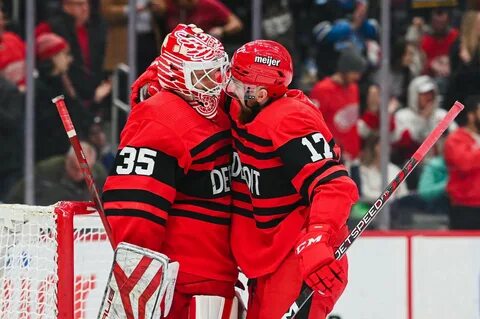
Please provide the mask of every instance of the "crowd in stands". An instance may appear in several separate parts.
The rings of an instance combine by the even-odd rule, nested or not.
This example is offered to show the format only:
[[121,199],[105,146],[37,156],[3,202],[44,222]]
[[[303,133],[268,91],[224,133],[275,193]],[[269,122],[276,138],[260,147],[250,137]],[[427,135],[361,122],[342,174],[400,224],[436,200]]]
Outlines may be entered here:
[[[382,107],[380,99],[382,51],[380,47],[379,0],[262,0],[262,38],[280,41],[293,55],[295,68],[294,87],[305,91],[322,112],[336,142],[341,146],[345,163],[358,186],[362,198],[350,214],[353,221],[360,219],[382,192],[381,157],[379,130],[379,114],[381,107],[388,108],[391,149],[388,178],[392,179],[436,125],[441,121],[456,99],[465,104],[466,108],[394,196],[391,207],[391,228],[427,228],[480,229],[480,3],[468,0],[392,1],[390,52],[388,71],[389,103]],[[108,136],[112,98],[112,73],[118,64],[127,62],[128,0],[38,0],[35,35],[36,70],[35,75],[35,120],[36,204],[51,204],[58,200],[88,199],[88,193],[81,183],[63,127],[50,98],[60,93],[64,95],[78,133],[89,150],[99,183],[113,164],[114,154]],[[220,39],[229,53],[251,39],[251,0],[137,0],[136,12],[137,74],[142,73],[157,56],[163,38],[178,22],[193,23]],[[16,21],[12,20],[12,1],[3,1],[0,17],[0,153],[0,202],[23,202],[22,188],[25,78],[25,25],[24,9]]]

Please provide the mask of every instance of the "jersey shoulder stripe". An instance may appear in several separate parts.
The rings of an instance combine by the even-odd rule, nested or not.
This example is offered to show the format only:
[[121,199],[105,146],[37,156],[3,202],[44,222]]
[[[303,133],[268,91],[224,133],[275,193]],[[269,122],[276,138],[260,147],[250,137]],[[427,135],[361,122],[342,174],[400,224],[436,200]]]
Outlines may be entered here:
[[214,202],[210,201],[198,200],[189,199],[187,200],[177,200],[174,205],[183,204],[191,205],[195,206],[200,207],[207,209],[221,212],[229,214],[228,213],[231,209],[230,205],[227,205]]
[[149,221],[159,225],[164,226],[166,225],[166,219],[163,218],[150,213],[143,210],[129,209],[105,209],[105,214],[107,217],[122,216],[135,217],[145,219]]
[[225,225],[227,226],[231,224],[231,219],[229,218],[225,218],[212,216],[196,212],[190,211],[183,209],[178,209],[172,208],[169,212],[169,216],[184,217],[198,220],[210,223],[221,225]]
[[273,145],[272,141],[255,135],[249,133],[246,129],[240,128],[238,126],[234,120],[231,121],[232,125],[232,128],[236,134],[240,137],[241,137],[250,142],[259,146],[266,147],[273,146]]
[[238,151],[250,156],[254,157],[256,159],[261,160],[265,160],[272,159],[278,157],[278,153],[274,150],[265,152],[259,152],[252,148],[246,146],[238,140],[239,139],[234,138],[234,143],[235,147]]
[[221,147],[209,155],[196,159],[195,158],[192,162],[192,166],[198,164],[203,164],[211,162],[220,157],[224,155],[230,154],[234,151],[231,144],[228,144]]
[[152,177],[157,180],[170,186],[175,188],[175,172],[179,166],[178,161],[175,157],[167,154],[161,150],[148,147],[142,147],[126,146],[118,151],[110,174],[112,176],[139,176]]
[[167,212],[170,207],[171,202],[163,197],[153,193],[146,190],[134,189],[119,189],[113,190],[105,191],[102,196],[104,203],[121,201],[128,202],[139,202],[151,205],[159,208]]
[[211,146],[220,141],[225,139],[229,139],[231,138],[231,134],[230,130],[225,130],[217,133],[209,137],[193,148],[190,151],[191,156],[194,157],[196,156]]

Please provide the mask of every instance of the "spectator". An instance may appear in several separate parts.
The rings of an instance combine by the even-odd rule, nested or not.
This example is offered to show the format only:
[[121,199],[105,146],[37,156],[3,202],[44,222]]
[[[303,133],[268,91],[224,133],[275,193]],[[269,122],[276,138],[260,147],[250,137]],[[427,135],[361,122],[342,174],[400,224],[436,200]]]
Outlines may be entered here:
[[177,24],[181,23],[194,24],[208,33],[220,39],[226,36],[235,34],[241,31],[243,27],[242,23],[238,17],[232,12],[219,0],[168,0],[168,4],[165,16],[168,31],[172,30]]
[[360,138],[357,129],[357,124],[359,117],[359,95],[358,82],[366,66],[366,60],[353,50],[346,50],[342,52],[338,61],[336,73],[318,82],[313,88],[310,97],[317,104],[323,115],[326,123],[331,132],[336,142],[342,150],[342,156],[347,164],[358,158],[360,151]]
[[[82,170],[78,162],[72,147],[66,154],[51,157],[37,164],[35,168],[35,192],[34,196],[35,204],[40,205],[50,205],[62,200],[79,201],[84,201],[92,199],[90,193],[84,181]],[[81,142],[86,158],[97,186],[100,190],[106,179],[106,172],[102,166],[96,162],[96,153],[93,147],[89,144],[85,142]],[[24,180],[22,179],[13,187],[6,200],[7,203],[24,203]]]
[[[370,134],[374,133],[378,133],[380,126],[380,114],[379,114],[381,102],[380,91],[379,85],[375,84],[370,84],[367,89],[367,95],[365,101],[365,106],[362,107],[363,111],[361,116],[357,124],[357,128],[359,135],[362,139],[366,139]],[[388,107],[388,112],[390,116],[390,131],[393,131],[394,123],[393,114],[399,106],[398,102],[395,98],[391,98]]]
[[5,29],[7,21],[2,10],[0,10],[0,76],[1,76],[17,86],[21,91],[25,91],[25,63],[26,51],[25,44],[19,36],[12,32],[6,31]]
[[108,142],[104,130],[100,122],[96,122],[90,126],[88,134],[88,138],[89,142],[93,145],[97,152],[99,160],[103,165],[107,171],[110,171],[115,161],[115,155],[112,151],[111,146]]
[[[413,79],[408,88],[408,106],[396,112],[394,116],[395,127],[392,139],[393,144],[392,155],[392,161],[398,165],[402,165],[407,159],[411,157],[416,150],[437,124],[443,119],[447,112],[439,107],[439,98],[437,85],[431,77],[424,75]],[[455,122],[450,128],[452,129],[456,128]],[[410,179],[415,186],[416,184],[415,179]]]
[[[104,80],[103,68],[104,62],[106,39],[106,28],[104,22],[96,15],[91,15],[89,0],[62,0],[62,12],[50,18],[45,22],[38,25],[36,31],[37,35],[44,32],[53,32],[63,37],[69,45],[73,58],[73,62],[72,66],[69,70],[69,75],[79,98],[85,106],[94,108],[99,106],[100,103],[105,102],[111,90],[111,83]],[[97,105],[92,106],[93,102]]]
[[408,86],[412,79],[420,75],[423,67],[423,63],[422,56],[414,44],[401,39],[396,41],[392,49],[392,56],[390,68],[391,79],[390,83],[391,93],[392,97],[396,99],[401,106],[406,106],[407,102],[407,92]]
[[[359,188],[361,191],[361,199],[371,204],[382,194],[383,190],[382,184],[381,163],[380,138],[378,133],[371,133],[365,140],[362,150],[360,172],[361,183]],[[388,181],[392,181],[400,171],[400,168],[392,163],[388,163],[388,172],[387,177]],[[399,186],[396,192],[393,196],[393,198],[398,198],[407,195],[408,191],[406,185],[402,183]]]
[[367,19],[368,3],[364,1],[355,1],[355,9],[350,20],[340,19],[333,22],[327,21],[322,21],[314,27],[313,32],[317,46],[316,56],[319,78],[333,74],[341,51],[346,50],[355,50],[359,52],[367,58],[370,66],[376,67],[379,62],[379,46],[377,42],[378,34],[378,25],[376,21],[372,19]]
[[421,37],[421,47],[426,56],[426,72],[434,78],[435,78],[438,83],[442,93],[445,93],[447,79],[450,74],[450,66],[449,53],[451,47],[458,35],[458,30],[450,26],[450,16],[447,9],[441,8],[431,10],[430,30]]
[[[380,140],[379,134],[376,132],[372,132],[365,140],[362,148],[362,152],[360,160],[360,168],[359,166],[360,177],[357,185],[360,193],[360,199],[358,203],[354,205],[350,218],[353,219],[349,222],[353,225],[356,221],[360,220],[377,199],[383,192],[383,186],[382,188],[383,179],[381,171],[381,163]],[[399,172],[401,168],[389,162],[387,170],[387,178],[389,181],[394,179]],[[406,185],[401,183],[391,199],[400,198],[407,195],[408,191]]]
[[476,11],[467,11],[464,15],[462,19],[459,37],[452,47],[450,55],[451,59],[452,74],[449,81],[449,87],[445,101],[445,108],[448,108],[456,100],[462,101],[468,96],[478,94],[480,85],[480,12]]
[[450,218],[450,229],[480,229],[480,123],[480,95],[469,96],[465,101],[465,108],[458,120],[461,127],[450,135],[445,142],[444,155],[449,175],[447,187],[447,192],[452,204]]
[[59,155],[65,153],[68,149],[69,143],[61,121],[56,109],[50,100],[60,94],[64,94],[71,115],[79,135],[85,137],[89,127],[92,122],[92,116],[81,104],[77,97],[76,92],[69,79],[68,72],[72,59],[69,53],[69,48],[68,44],[64,39],[57,35],[52,33],[44,33],[36,38],[36,51],[38,74],[36,81],[35,101],[36,105],[35,116],[35,127],[36,131],[35,152],[36,162],[55,155]]
[[[439,152],[435,147],[435,155],[424,162],[421,173],[419,177],[418,190],[418,196],[426,203],[425,208],[427,212],[434,214],[442,214],[449,215],[449,202],[446,189],[448,178],[448,173],[445,161],[442,152]],[[440,145],[445,141],[441,140],[436,143],[436,146]]]
[[20,177],[21,173],[23,160],[22,156],[23,152],[23,127],[24,105],[24,97],[12,83],[0,76],[0,141],[2,141],[2,145],[0,149],[0,162],[2,163],[0,167],[0,203],[13,183]]
[[[164,32],[161,28],[159,17],[166,9],[166,5],[164,0],[137,1],[136,41],[137,45],[137,55],[136,59],[137,73],[141,74],[158,55],[159,47]],[[108,24],[105,64],[105,69],[112,72],[118,64],[127,62],[127,48],[128,40],[127,33],[129,5],[129,0],[102,0],[101,3],[102,14]]]

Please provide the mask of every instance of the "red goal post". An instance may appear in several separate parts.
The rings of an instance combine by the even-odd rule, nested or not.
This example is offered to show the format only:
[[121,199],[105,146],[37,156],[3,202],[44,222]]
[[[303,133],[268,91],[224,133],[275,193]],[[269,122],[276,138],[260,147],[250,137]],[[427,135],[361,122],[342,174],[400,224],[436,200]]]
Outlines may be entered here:
[[113,257],[113,252],[98,214],[92,203],[80,202],[60,202],[52,206],[0,205],[0,319],[79,319],[96,318],[102,299]]

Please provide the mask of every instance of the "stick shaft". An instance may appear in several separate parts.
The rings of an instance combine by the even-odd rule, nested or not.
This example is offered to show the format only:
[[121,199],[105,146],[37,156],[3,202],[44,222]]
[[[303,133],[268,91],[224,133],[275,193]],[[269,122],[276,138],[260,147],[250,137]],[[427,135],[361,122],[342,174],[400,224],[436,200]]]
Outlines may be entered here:
[[[373,205],[357,224],[335,252],[335,257],[337,260],[341,259],[349,248],[373,220],[398,187],[413,170],[428,152],[433,145],[445,131],[459,113],[463,110],[464,106],[457,101],[451,108],[445,117],[434,129],[427,137],[418,149],[406,163],[401,170],[376,200]],[[313,294],[313,289],[306,287],[284,315],[281,319],[287,319],[294,318],[297,313],[310,298]]]
[[111,229],[105,215],[102,203],[90,169],[73,124],[64,100],[64,96],[59,96],[51,100],[56,106],[66,132],[81,168],[86,183],[94,203],[101,218],[104,227],[112,247],[114,244]]

